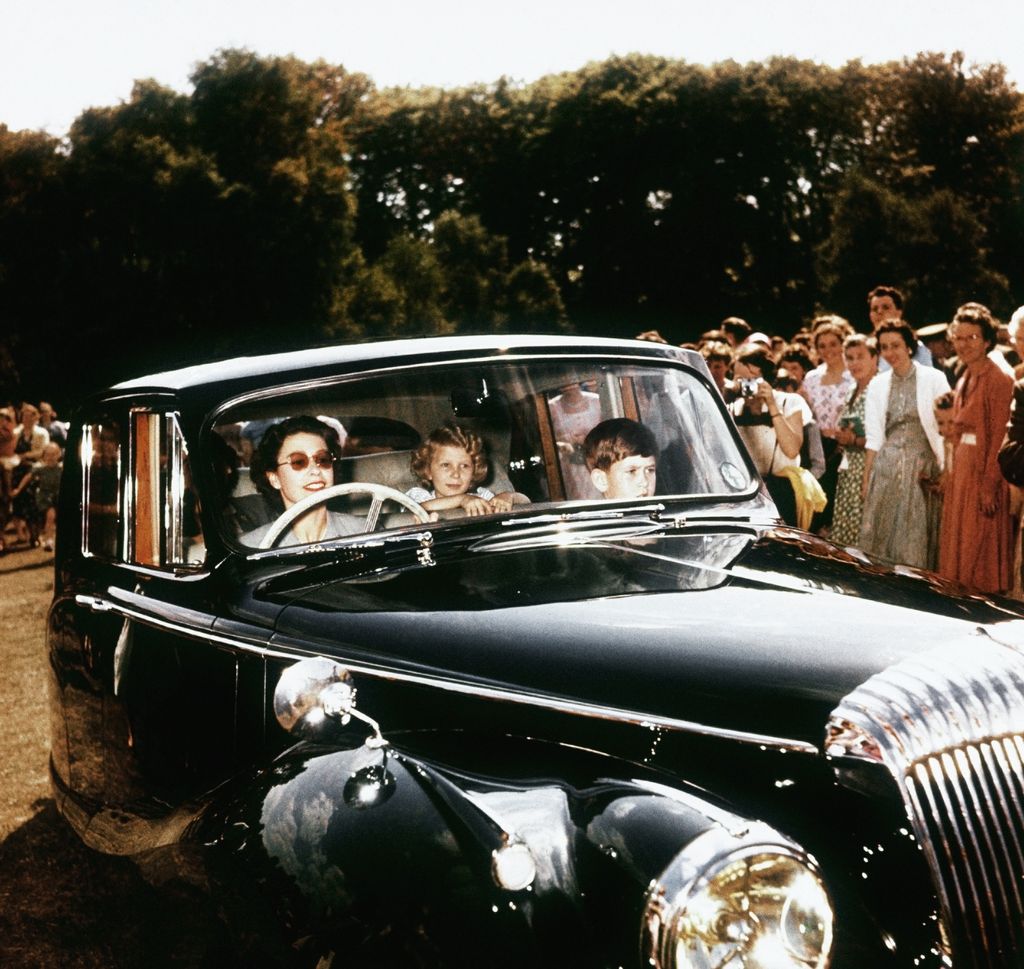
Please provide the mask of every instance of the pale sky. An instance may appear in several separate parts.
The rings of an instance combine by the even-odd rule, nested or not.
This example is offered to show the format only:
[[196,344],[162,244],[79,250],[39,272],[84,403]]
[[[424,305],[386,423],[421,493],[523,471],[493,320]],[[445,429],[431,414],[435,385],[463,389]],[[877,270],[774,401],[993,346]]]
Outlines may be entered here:
[[775,55],[792,55],[838,66],[855,57],[872,64],[922,52],[964,50],[969,62],[1002,62],[1019,88],[1024,85],[1024,0],[755,0],[399,0],[33,0],[0,0],[0,123],[11,129],[44,129],[61,136],[85,107],[114,105],[128,98],[135,79],[151,78],[185,93],[192,67],[223,48],[244,47],[263,55],[293,54],[304,60],[322,59],[369,75],[379,87],[398,85],[451,87],[505,77],[524,82],[617,54],[650,53],[707,65],[720,60],[757,61]]

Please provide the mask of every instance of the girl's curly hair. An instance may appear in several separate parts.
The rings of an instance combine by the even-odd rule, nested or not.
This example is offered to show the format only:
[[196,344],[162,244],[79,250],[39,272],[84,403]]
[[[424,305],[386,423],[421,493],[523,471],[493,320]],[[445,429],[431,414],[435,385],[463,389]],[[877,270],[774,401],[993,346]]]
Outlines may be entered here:
[[436,448],[448,446],[461,448],[466,451],[471,460],[473,469],[471,487],[475,487],[482,482],[487,475],[489,468],[483,442],[481,437],[454,424],[446,424],[431,432],[426,439],[413,453],[411,468],[413,475],[426,487],[432,486],[429,467]]

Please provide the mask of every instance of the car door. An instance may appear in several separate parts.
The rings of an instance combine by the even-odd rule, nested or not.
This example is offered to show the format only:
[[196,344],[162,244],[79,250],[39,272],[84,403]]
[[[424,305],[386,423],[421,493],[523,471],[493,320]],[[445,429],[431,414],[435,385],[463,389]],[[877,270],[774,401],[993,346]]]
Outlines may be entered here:
[[230,583],[212,573],[189,521],[189,448],[172,401],[164,398],[106,402],[85,419],[76,432],[77,465],[67,478],[82,507],[76,524],[62,536],[62,577],[51,615],[49,636],[53,685],[60,701],[53,705],[54,768],[59,785],[87,817],[111,810],[156,819],[218,784],[262,748],[265,724],[264,660],[260,648],[271,636],[273,605],[265,626],[251,620],[245,635],[214,632],[225,601],[231,598]]

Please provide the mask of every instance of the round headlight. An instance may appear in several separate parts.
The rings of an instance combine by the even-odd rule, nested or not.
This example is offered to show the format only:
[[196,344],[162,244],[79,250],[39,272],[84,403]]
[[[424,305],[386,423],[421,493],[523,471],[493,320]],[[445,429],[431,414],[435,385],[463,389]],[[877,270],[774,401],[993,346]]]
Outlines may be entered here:
[[659,969],[740,969],[823,969],[828,965],[832,946],[833,913],[828,894],[811,860],[776,834],[779,843],[756,842],[748,836],[739,841],[717,829],[699,837],[679,855],[671,868],[650,887],[644,929],[648,960]]

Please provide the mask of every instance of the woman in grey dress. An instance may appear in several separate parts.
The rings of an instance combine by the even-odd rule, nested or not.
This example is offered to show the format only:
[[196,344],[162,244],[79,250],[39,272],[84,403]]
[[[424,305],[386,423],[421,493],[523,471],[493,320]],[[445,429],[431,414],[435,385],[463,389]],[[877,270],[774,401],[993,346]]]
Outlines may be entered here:
[[934,498],[921,484],[937,475],[943,466],[944,450],[932,407],[935,397],[949,388],[941,371],[915,364],[912,357],[917,341],[909,325],[899,320],[883,324],[877,332],[881,355],[892,369],[875,377],[869,384],[865,400],[865,446],[864,505],[859,544],[864,550],[888,562],[932,569],[937,563],[939,516]]

